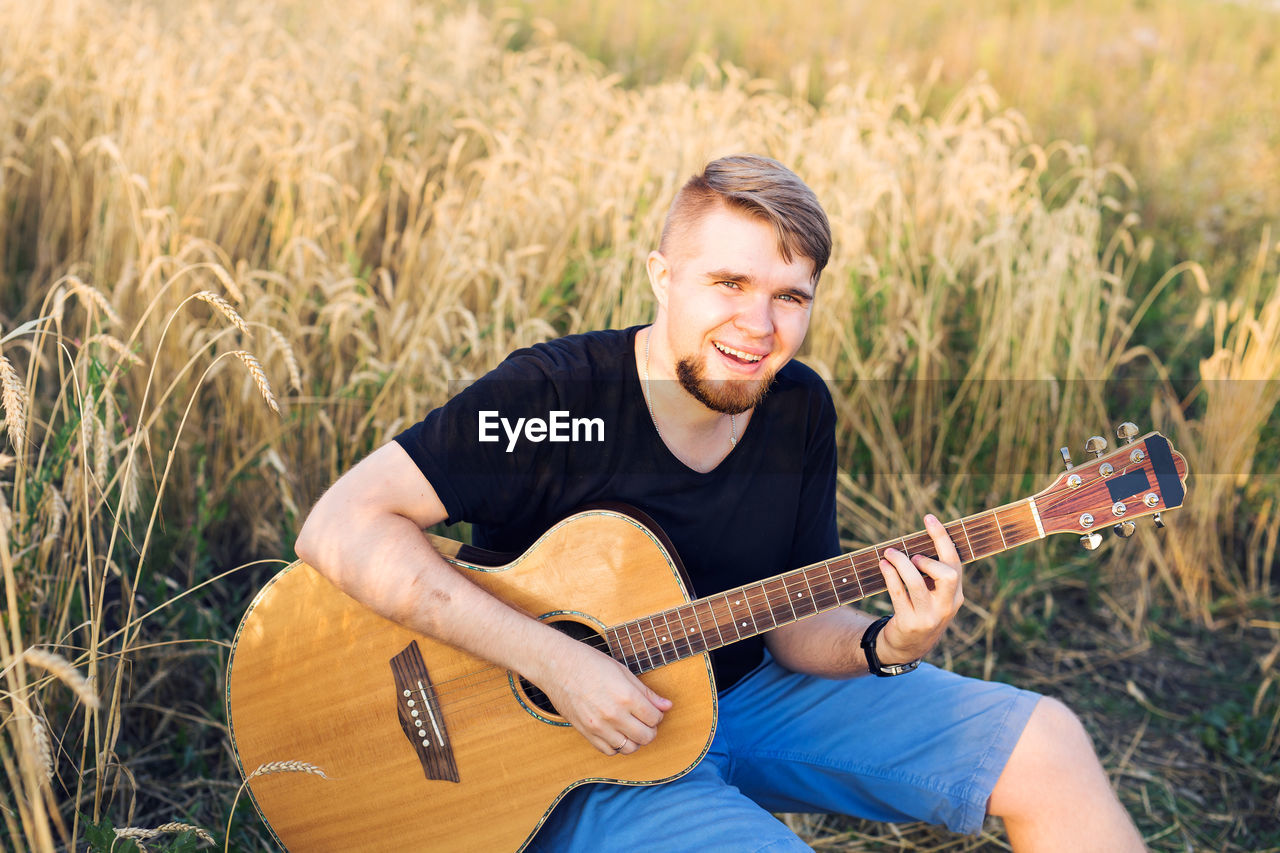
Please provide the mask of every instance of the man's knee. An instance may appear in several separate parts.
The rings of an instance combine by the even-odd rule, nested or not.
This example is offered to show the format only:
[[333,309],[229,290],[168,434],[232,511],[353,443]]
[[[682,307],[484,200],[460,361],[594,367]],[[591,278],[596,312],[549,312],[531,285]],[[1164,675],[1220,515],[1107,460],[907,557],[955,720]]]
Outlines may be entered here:
[[989,807],[990,813],[1004,816],[1039,807],[1046,798],[1051,798],[1065,787],[1107,784],[1090,737],[1077,715],[1061,702],[1050,697],[1042,697],[1037,703],[994,788]]
[[1053,697],[1042,697],[1030,717],[1022,737],[1031,737],[1037,753],[1050,759],[1052,763],[1070,765],[1081,761],[1096,762],[1092,741],[1079,718],[1069,707]]

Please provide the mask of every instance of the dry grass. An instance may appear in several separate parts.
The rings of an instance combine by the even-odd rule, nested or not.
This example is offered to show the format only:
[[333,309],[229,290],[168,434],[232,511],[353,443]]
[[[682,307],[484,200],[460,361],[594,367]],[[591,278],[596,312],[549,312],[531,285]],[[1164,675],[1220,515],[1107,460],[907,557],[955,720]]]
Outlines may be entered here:
[[[867,76],[922,85],[921,106],[932,114],[977,77],[989,81],[1005,101],[1025,116],[1037,139],[1064,139],[1090,146],[1099,162],[1122,162],[1138,178],[1142,214],[1175,257],[1201,258],[1217,273],[1238,268],[1266,223],[1275,223],[1280,206],[1280,103],[1280,14],[1271,2],[1059,0],[1010,4],[994,0],[975,0],[962,4],[931,0],[897,4],[852,0],[808,3],[801,11],[780,0],[754,3],[749,14],[728,0],[707,0],[675,10],[670,0],[518,0],[521,18],[549,27],[635,81],[651,82],[715,69],[698,56],[730,62],[820,102],[829,88]],[[669,25],[676,14],[682,26]]]
[[[1216,281],[1194,262],[1171,269],[1151,300],[1137,301],[1131,286],[1151,247],[1132,217],[1133,179],[1084,147],[1048,142],[981,81],[964,87],[925,120],[926,93],[877,76],[827,81],[819,107],[731,67],[695,65],[661,85],[627,88],[564,43],[499,16],[399,2],[365,4],[356,17],[335,5],[166,4],[71,0],[6,7],[0,14],[0,380],[12,461],[0,469],[7,629],[0,637],[4,825],[16,845],[47,851],[78,836],[77,812],[144,826],[199,809],[217,826],[234,789],[219,727],[216,643],[228,641],[248,590],[216,579],[224,567],[262,553],[283,555],[300,514],[336,474],[448,396],[450,381],[480,375],[513,348],[562,333],[645,321],[652,310],[641,267],[674,189],[710,157],[748,149],[790,162],[828,204],[838,248],[822,284],[806,359],[833,380],[842,417],[841,524],[860,541],[888,539],[927,510],[960,514],[1040,488],[1060,447],[1126,418],[1169,430],[1197,470],[1231,473],[1213,485],[1192,484],[1195,505],[1168,519],[1172,535],[1110,552],[1102,574],[1124,645],[1141,642],[1148,608],[1172,602],[1203,623],[1222,617],[1217,601],[1275,600],[1276,489],[1250,472],[1276,453],[1273,416],[1280,359],[1274,249],[1262,240],[1250,279]],[[1019,569],[974,572],[971,606],[944,656],[971,671],[998,675],[1009,659],[1005,625],[1052,619],[1051,549]],[[1213,338],[1188,399],[1178,399],[1150,314],[1191,319],[1200,304]],[[82,672],[99,706],[33,659],[35,646]],[[183,721],[204,734],[192,767],[165,752]],[[1138,379],[1147,390],[1123,402],[1108,383]],[[1258,657],[1261,679],[1274,679],[1275,655]],[[834,824],[805,824],[816,843]],[[1275,705],[1261,690],[1256,715]],[[522,31],[523,51],[504,49]]]

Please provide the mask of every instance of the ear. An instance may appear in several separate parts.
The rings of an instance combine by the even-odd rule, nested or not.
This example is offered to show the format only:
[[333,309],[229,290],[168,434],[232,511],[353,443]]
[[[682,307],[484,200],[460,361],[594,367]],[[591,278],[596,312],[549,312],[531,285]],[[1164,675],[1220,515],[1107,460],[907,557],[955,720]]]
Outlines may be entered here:
[[646,263],[646,267],[650,285],[660,309],[666,310],[667,304],[671,274],[671,267],[667,258],[659,251],[650,251]]

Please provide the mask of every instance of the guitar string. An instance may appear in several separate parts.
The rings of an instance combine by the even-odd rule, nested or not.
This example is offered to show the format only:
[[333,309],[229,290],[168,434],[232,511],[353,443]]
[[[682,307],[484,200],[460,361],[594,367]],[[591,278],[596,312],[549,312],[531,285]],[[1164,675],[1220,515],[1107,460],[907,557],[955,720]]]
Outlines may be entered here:
[[[659,630],[656,624],[645,628],[641,623],[647,621],[655,622],[680,610],[700,605],[711,610],[714,617],[716,599],[722,599],[736,590],[729,590],[711,596],[611,626],[605,630],[615,632],[628,626],[636,626],[645,645],[641,652],[661,666],[664,660],[657,647],[661,644]],[[830,566],[844,571],[853,570],[853,577],[860,586],[868,596],[884,591],[883,580],[875,554],[861,554],[857,559],[848,554],[801,570],[801,572],[850,559],[850,564],[844,567]],[[480,675],[491,669],[506,672],[504,668],[492,664],[484,668],[461,674],[436,684],[438,697],[455,697],[469,685],[445,686],[450,684]],[[780,578],[775,577],[739,589],[746,598],[748,607],[753,609],[770,601],[771,591],[764,586],[776,583]],[[993,545],[999,540],[996,534],[980,538],[975,534],[973,539],[983,545]],[[717,633],[723,642],[724,634],[730,634],[730,627],[727,621],[723,623],[716,622]],[[708,650],[732,644],[743,637],[732,637],[728,642],[709,643]],[[631,658],[641,665],[640,654],[624,654],[620,663],[627,665],[625,658]],[[775,602],[775,606],[781,607],[781,599]],[[653,668],[642,666],[641,671]],[[828,591],[823,597],[831,595]],[[776,589],[771,592],[776,595]]]
[[[981,559],[972,555],[997,553],[1005,549],[1004,537],[1000,533],[998,513],[1002,510],[1009,511],[1021,508],[1026,499],[989,510],[980,512],[949,522],[945,525],[954,540],[956,533],[963,534],[971,559]],[[797,575],[808,570],[833,564],[846,559],[853,561],[849,567],[855,570],[854,579],[863,587],[876,583],[881,577],[879,567],[879,555],[882,544],[885,548],[892,547],[895,541],[902,544],[907,553],[920,553],[931,550],[932,540],[926,531],[919,531],[853,552],[784,574]],[[715,616],[714,601],[736,591],[732,589],[656,613],[608,627],[607,631],[614,631],[629,625],[638,625],[643,646],[638,652],[633,646],[632,655],[623,654],[619,662],[636,671],[627,661],[628,656],[633,658],[642,673],[655,667],[641,665],[640,656],[648,657],[651,664],[657,657],[659,666],[668,662],[658,649],[661,645],[656,626],[652,626],[652,644],[639,623],[646,620],[652,621],[672,614],[681,609],[701,602],[711,609],[711,615]],[[765,584],[776,583],[782,576],[775,577],[737,588],[743,591],[748,600],[747,607],[753,610],[763,601],[768,603],[770,591],[763,588]],[[503,669],[495,665],[490,665],[483,669],[465,673],[439,683],[438,696],[458,692],[453,688],[443,688],[448,684],[481,675],[491,669]],[[725,632],[718,621],[713,625],[721,641],[719,644],[709,644],[707,651],[725,646],[744,638],[740,634],[727,642],[723,642]],[[981,518],[981,525],[976,524],[971,532],[966,525],[965,521],[976,522]],[[1047,491],[1034,497],[1046,498],[1051,494]],[[879,593],[881,588],[867,592],[867,596]],[[867,576],[860,575],[863,570],[870,572]],[[458,685],[457,689],[465,689],[467,685]],[[925,544],[925,548],[917,548],[918,544]],[[860,568],[857,560],[864,560]],[[749,637],[761,632],[755,630]],[[960,529],[952,531],[958,524]]]
[[[472,709],[497,700],[510,701],[511,693],[508,672],[505,668],[491,664],[481,668],[458,675],[434,685],[436,700],[443,711],[446,705],[452,710]],[[878,561],[870,554],[862,554],[862,565],[851,565],[864,589],[883,583]],[[656,649],[658,634],[653,633],[654,646],[645,646],[655,653],[649,656],[657,665],[641,667],[638,672],[623,660],[618,660],[636,675],[675,661],[665,661]],[[768,601],[770,594],[757,583],[748,586],[746,594],[750,608],[756,606],[762,601]],[[612,626],[606,630],[615,631],[621,627],[656,618],[662,614],[655,614]],[[998,535],[990,535],[981,539],[975,536],[976,540],[984,544],[993,545],[999,541]],[[746,637],[735,637],[728,642],[710,647],[705,652],[731,644]],[[720,593],[691,603],[707,603],[726,594]],[[865,598],[882,592],[885,588],[880,586],[866,593]],[[483,683],[460,684],[456,682],[485,678]],[[851,556],[844,555],[829,562],[836,562]],[[489,673],[500,674],[498,679],[490,679]],[[641,638],[647,641],[642,627]],[[824,564],[820,563],[808,568],[815,568]],[[835,605],[824,609],[833,609]],[[727,627],[722,633],[728,633]]]
[[[447,697],[450,708],[455,710],[465,707],[478,707],[477,703],[488,704],[492,702],[510,700],[510,688],[505,669],[492,664],[483,668],[443,681],[441,685],[455,683],[453,688],[437,690],[437,701],[443,709]],[[992,555],[1007,549],[999,527],[998,513],[1000,509],[1008,510],[1018,508],[1021,501],[992,510],[971,515],[947,524],[948,529],[958,523],[966,537],[971,560],[982,558],[973,556],[980,552],[986,555]],[[798,570],[800,572],[848,559],[862,588],[884,580],[879,570],[879,560],[872,556],[879,552],[880,546],[876,545],[868,549],[864,549]],[[716,614],[712,605],[712,600],[727,594],[718,594],[681,605],[658,614],[642,617],[610,627],[607,631],[616,631],[623,626],[636,625],[645,620],[653,620],[663,615],[701,603],[712,608],[711,615]],[[779,580],[776,575],[774,578],[748,585],[742,588],[749,601],[749,607],[755,607],[758,602],[751,598],[769,600],[770,594],[764,585]],[[464,692],[473,685],[456,684],[460,681],[480,677],[497,670],[502,670],[504,677],[493,682],[493,686],[481,685],[474,685],[482,688],[480,692],[468,695]],[[1054,501],[1071,497],[1073,493],[1079,494],[1081,486],[1074,490],[1069,488],[1049,489],[1032,497],[1044,500],[1046,506],[1052,506]],[[980,516],[990,516],[989,521],[995,521],[994,535],[990,530],[968,531],[963,522],[976,519]],[[653,661],[653,651],[658,651],[658,657],[662,657],[659,645],[650,646],[642,625],[640,631],[640,638],[644,645],[642,652]],[[639,675],[657,666],[642,667],[637,654],[633,656],[639,671],[626,662],[627,655],[623,655],[623,660],[618,661]],[[1099,475],[1093,478],[1082,487],[1092,488],[1105,479]],[[928,534],[916,533],[901,537],[897,540],[903,542],[909,538],[914,539]],[[709,651],[717,647],[722,647],[743,638],[739,637],[727,643],[721,642],[720,646],[711,646],[703,651]],[[863,594],[863,598],[885,591],[882,587]],[[869,566],[865,564],[859,567],[858,559],[872,560]],[[722,642],[724,633],[720,630],[720,623],[716,622],[716,628]],[[613,656],[608,650],[606,637],[597,637],[605,642],[605,652]],[[869,568],[872,570],[866,576],[862,576],[862,571]],[[493,694],[493,699],[483,698],[487,694]],[[654,633],[653,638],[656,642],[660,634]],[[892,539],[884,545],[891,548]],[[1123,469],[1126,473],[1130,466],[1125,465]],[[1001,543],[999,547],[994,547],[997,540]],[[656,666],[664,665],[668,661],[663,661]],[[974,540],[978,542],[977,548],[973,544]],[[1146,467],[1139,463],[1138,468]],[[907,547],[908,553],[913,549]],[[695,652],[700,655],[705,652]],[[983,526],[989,527],[989,523]]]

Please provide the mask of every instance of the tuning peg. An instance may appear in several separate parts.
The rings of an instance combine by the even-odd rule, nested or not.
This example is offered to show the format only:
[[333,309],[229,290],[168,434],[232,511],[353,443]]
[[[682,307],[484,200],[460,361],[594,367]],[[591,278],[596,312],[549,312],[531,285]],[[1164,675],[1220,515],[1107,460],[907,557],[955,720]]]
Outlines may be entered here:
[[1153,516],[1153,521],[1156,528],[1164,528],[1164,524],[1161,517],[1161,513],[1155,513]]
[[1136,526],[1132,521],[1124,521],[1113,526],[1113,531],[1119,538],[1128,538],[1135,532]]
[[1102,540],[1101,535],[1095,532],[1087,534],[1081,537],[1081,543],[1086,550],[1095,550],[1100,544]]
[[1069,470],[1073,467],[1073,463],[1070,457],[1070,452],[1068,447],[1065,446],[1060,448],[1060,452],[1066,469]]
[[1086,453],[1092,453],[1097,457],[1101,457],[1104,453],[1108,445],[1107,440],[1102,436],[1095,435],[1086,440],[1085,447]]
[[1116,431],[1118,439],[1130,444],[1134,442],[1135,437],[1138,433],[1139,429],[1136,424],[1126,421],[1119,425]]

